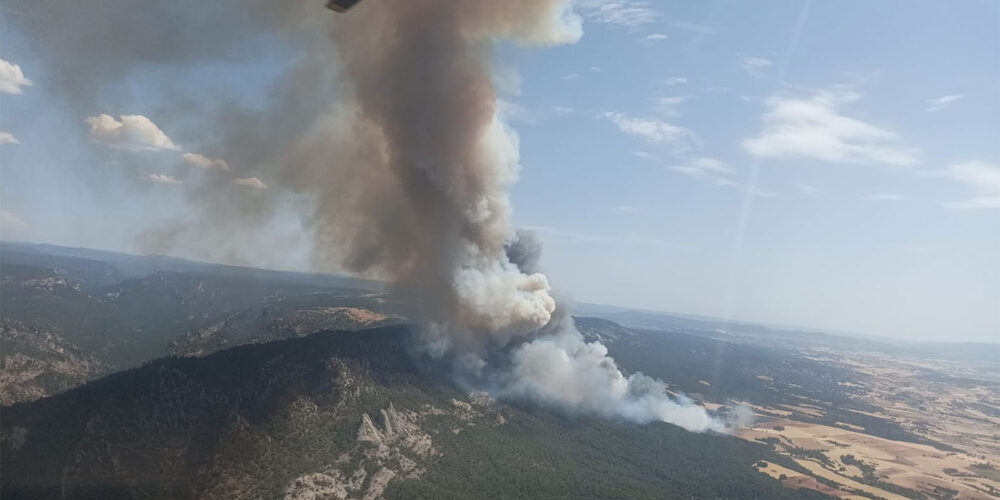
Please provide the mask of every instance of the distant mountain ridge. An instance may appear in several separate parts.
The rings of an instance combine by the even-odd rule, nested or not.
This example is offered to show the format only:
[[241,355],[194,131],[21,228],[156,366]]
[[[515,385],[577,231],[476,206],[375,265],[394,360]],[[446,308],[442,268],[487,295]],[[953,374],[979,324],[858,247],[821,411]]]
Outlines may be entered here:
[[741,321],[673,313],[638,310],[619,307],[584,303],[577,304],[576,313],[583,315],[608,319],[630,328],[695,333],[714,338],[727,338],[733,340],[752,340],[758,342],[770,342],[777,346],[826,345],[839,348],[880,351],[890,351],[894,354],[906,353],[918,357],[951,360],[967,360],[983,363],[1000,363],[1000,343],[964,342],[908,342],[883,338],[869,338],[864,336],[840,334],[790,327],[767,326]]
[[379,281],[325,274],[270,270],[200,262],[160,255],[142,256],[109,251],[22,242],[0,241],[0,254],[3,263],[28,265],[38,267],[59,267],[86,277],[88,272],[104,274],[109,282],[91,280],[94,286],[101,286],[131,278],[142,278],[159,271],[186,272],[199,272],[208,274],[236,276],[268,281],[283,281],[297,284],[341,288],[353,288],[371,291],[383,291],[386,285]]
[[0,346],[6,373],[0,379],[0,405],[52,394],[99,376],[171,354],[206,354],[235,345],[299,336],[323,330],[361,328],[401,322],[404,307],[397,299],[382,293],[370,282],[342,277],[268,271],[213,265],[160,257],[139,257],[107,252],[23,244],[0,243]]

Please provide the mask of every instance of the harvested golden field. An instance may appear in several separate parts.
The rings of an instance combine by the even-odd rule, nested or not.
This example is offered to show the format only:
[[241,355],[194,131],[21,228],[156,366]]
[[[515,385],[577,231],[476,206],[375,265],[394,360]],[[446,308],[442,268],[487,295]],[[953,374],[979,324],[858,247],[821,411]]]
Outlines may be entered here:
[[755,426],[741,430],[739,436],[744,439],[770,443],[774,449],[796,461],[808,474],[771,464],[758,470],[775,478],[786,476],[782,483],[791,488],[808,488],[839,497],[858,495],[865,498],[930,498],[981,499],[1000,498],[1000,397],[995,384],[987,380],[943,376],[928,379],[926,370],[933,369],[937,373],[951,373],[952,366],[942,362],[889,358],[883,354],[869,356],[854,353],[850,356],[825,352],[814,358],[849,366],[864,376],[864,384],[853,384],[857,399],[879,409],[861,414],[890,421],[933,445],[888,439],[870,434],[860,425],[831,420],[828,425],[815,422],[823,416],[822,405],[804,403],[796,406],[751,407],[760,417]]

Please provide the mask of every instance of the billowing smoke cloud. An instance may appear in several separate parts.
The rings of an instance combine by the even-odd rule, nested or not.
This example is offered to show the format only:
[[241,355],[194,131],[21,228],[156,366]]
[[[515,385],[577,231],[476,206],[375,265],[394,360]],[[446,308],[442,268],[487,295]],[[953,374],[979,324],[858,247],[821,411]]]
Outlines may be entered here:
[[343,121],[350,142],[330,151],[328,135],[296,151],[307,161],[322,161],[318,171],[330,174],[329,155],[344,159],[331,179],[355,179],[346,190],[334,189],[321,194],[322,213],[317,226],[321,238],[336,248],[350,270],[384,276],[407,289],[418,290],[434,344],[439,351],[484,349],[505,346],[514,338],[529,335],[548,323],[556,306],[544,274],[527,272],[509,260],[506,249],[515,236],[510,224],[509,189],[518,176],[518,137],[498,118],[492,52],[498,38],[532,46],[573,42],[581,35],[580,22],[565,2],[529,0],[498,2],[423,0],[365,2],[349,14],[350,22],[338,23],[331,32],[339,62],[340,80],[350,86],[343,105],[354,112],[332,120]]
[[[302,201],[304,225],[313,233],[316,266],[387,279],[413,298],[421,311],[427,347],[433,353],[463,360],[462,366],[501,397],[527,400],[564,411],[641,422],[666,421],[694,431],[723,430],[725,425],[688,400],[670,398],[663,383],[640,374],[624,375],[601,343],[587,343],[561,310],[537,264],[541,246],[532,235],[513,231],[508,193],[519,173],[518,138],[498,114],[494,49],[501,40],[529,47],[574,43],[582,34],[582,23],[568,0],[366,0],[343,17],[321,9],[322,1],[284,2],[257,0],[204,4],[185,0],[138,6],[130,0],[105,0],[84,18],[116,17],[115,29],[80,31],[78,18],[62,9],[81,9],[78,2],[10,0],[25,10],[43,9],[56,18],[34,29],[60,43],[47,41],[56,83],[68,68],[78,68],[73,91],[64,94],[83,110],[85,101],[101,94],[101,86],[145,65],[185,66],[234,57],[261,35],[281,37],[302,54],[275,85],[264,108],[226,102],[208,111],[179,99],[158,123],[187,123],[194,112],[212,113],[198,122],[208,129],[180,136],[182,144],[217,154],[233,172],[218,168],[202,188],[185,186],[193,204],[205,207],[202,225],[215,225],[221,235],[257,226],[282,191]],[[187,233],[162,230],[144,240],[164,244]],[[223,189],[223,183],[259,188],[257,194]],[[212,17],[229,6],[228,16]]]
[[609,355],[606,347],[598,342],[587,343],[576,330],[568,330],[559,335],[542,337],[516,347],[512,353],[511,370],[507,375],[502,391],[505,396],[526,399],[571,412],[578,412],[612,418],[620,418],[641,423],[660,421],[671,423],[692,431],[713,431],[724,432],[730,424],[714,418],[703,408],[682,397],[673,400],[668,396],[663,382],[636,372],[626,377]]

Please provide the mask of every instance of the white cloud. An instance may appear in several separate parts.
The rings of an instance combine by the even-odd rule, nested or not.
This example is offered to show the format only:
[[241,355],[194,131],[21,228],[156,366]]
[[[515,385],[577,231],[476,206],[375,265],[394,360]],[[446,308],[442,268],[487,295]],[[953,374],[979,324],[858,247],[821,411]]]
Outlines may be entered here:
[[181,158],[184,162],[190,165],[206,170],[216,169],[225,171],[229,171],[230,167],[225,160],[211,158],[201,154],[193,153],[189,153],[182,154]]
[[616,112],[608,112],[601,115],[613,123],[623,132],[646,140],[650,142],[671,144],[678,151],[685,151],[691,149],[696,137],[690,130],[680,127],[659,119],[644,117],[636,117]]
[[24,75],[22,70],[19,65],[0,59],[0,93],[15,94],[21,94],[23,91],[23,87],[27,87],[32,86],[33,82]]
[[237,178],[232,181],[236,185],[249,188],[262,190],[267,187],[259,178],[253,177],[248,178]]
[[613,25],[633,29],[654,22],[660,17],[660,13],[653,8],[646,1],[630,0],[607,1],[595,0],[580,0],[577,4],[577,8],[581,11],[586,19],[595,23]]
[[978,191],[985,193],[996,194],[1000,194],[1000,164],[996,164],[977,160],[970,161],[951,165],[946,169],[946,176],[955,180],[968,184]]
[[674,76],[676,77],[671,77],[666,80],[665,79],[665,83],[670,86],[676,86],[686,84],[688,83],[688,78],[680,76]]
[[570,73],[563,76],[564,81],[565,80],[574,80],[579,78],[581,76],[577,73]]
[[949,178],[967,185],[977,193],[975,197],[962,201],[944,203],[946,207],[961,210],[1000,209],[1000,164],[976,160],[954,164],[946,168],[942,175]]
[[18,144],[19,142],[17,138],[10,133],[4,131],[0,131],[0,145],[7,144]]
[[690,99],[690,96],[665,96],[656,99],[655,109],[660,113],[667,116],[680,116],[679,106]]
[[0,230],[14,230],[27,228],[28,225],[18,216],[8,211],[0,211]]
[[152,182],[163,184],[172,185],[179,185],[183,182],[172,176],[161,174],[151,174],[147,176],[146,175],[146,179]]
[[978,196],[967,200],[955,202],[946,202],[945,206],[952,209],[959,210],[979,210],[1000,209],[1000,195],[994,195],[992,196]]
[[964,98],[964,96],[959,94],[953,94],[931,99],[926,99],[926,111],[931,112],[939,111],[948,107],[952,104]]
[[164,132],[159,129],[150,119],[141,115],[122,115],[119,121],[107,114],[102,114],[97,116],[89,117],[86,121],[90,126],[90,132],[95,139],[112,147],[134,151],[150,151],[173,150],[179,149]]
[[656,160],[656,157],[648,152],[639,150],[640,151],[634,151],[633,154],[637,157],[646,160]]
[[763,118],[764,129],[760,135],[743,141],[743,148],[751,155],[762,158],[804,158],[843,163],[875,163],[898,166],[906,166],[918,163],[919,150],[902,144],[896,134],[854,118],[843,115],[839,108],[843,105],[860,99],[857,94],[820,91],[810,97],[772,97],[765,101],[768,109]]
[[731,178],[735,172],[723,162],[714,158],[702,157],[692,159],[683,164],[669,167],[670,170],[687,176],[709,180],[720,186],[732,186],[736,184]]
[[865,198],[870,201],[891,202],[905,201],[906,197],[902,195],[897,193],[891,193],[884,192],[880,193],[876,193],[866,196]]
[[668,38],[666,34],[660,33],[653,33],[646,36],[646,40],[653,41],[660,41],[665,40]]
[[744,56],[740,61],[741,65],[746,72],[752,76],[758,78],[763,77],[769,68],[773,65],[773,61],[760,57]]
[[741,183],[733,179],[737,172],[723,162],[715,158],[701,157],[692,159],[682,164],[669,167],[671,171],[708,182],[715,186],[734,189],[740,192],[744,192],[756,197],[769,198],[777,196],[773,192],[754,186]]
[[629,205],[621,205],[610,208],[611,210],[622,214],[633,215],[647,212],[647,210],[642,208]]
[[672,167],[670,169],[691,175],[698,176],[702,176],[706,174],[715,174],[730,175],[735,172],[721,161],[713,158],[704,157],[693,159],[683,165]]

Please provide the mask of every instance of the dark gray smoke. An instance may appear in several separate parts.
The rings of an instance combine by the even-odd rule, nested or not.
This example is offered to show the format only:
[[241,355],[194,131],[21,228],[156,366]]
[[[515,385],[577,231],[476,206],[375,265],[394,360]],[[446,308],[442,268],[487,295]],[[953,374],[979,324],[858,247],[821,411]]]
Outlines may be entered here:
[[[570,0],[366,0],[343,17],[322,9],[322,0],[287,2],[261,0],[205,2],[12,0],[3,7],[14,12],[19,28],[38,40],[52,85],[66,89],[65,95],[80,113],[106,112],[93,107],[118,102],[106,92],[132,73],[148,68],[180,68],[252,56],[254,46],[279,37],[299,53],[273,89],[263,109],[222,98],[205,109],[203,101],[178,98],[156,120],[183,128],[180,144],[198,144],[198,153],[224,159],[233,171],[215,170],[187,189],[192,205],[205,209],[197,221],[146,233],[145,241],[153,247],[205,237],[210,242],[259,227],[278,203],[300,208],[301,222],[312,234],[316,265],[387,279],[418,301],[430,349],[486,364],[484,353],[506,352],[509,357],[497,395],[526,399],[572,411],[643,422],[662,420],[693,430],[722,430],[724,425],[690,402],[668,397],[663,383],[637,373],[626,378],[600,343],[586,343],[567,317],[558,316],[547,278],[538,271],[539,242],[532,235],[513,231],[508,193],[519,173],[518,137],[499,116],[493,51],[500,40],[531,46],[573,43],[583,34]],[[254,196],[222,188],[234,177],[262,177],[272,189]]]
[[539,265],[542,253],[542,244],[536,232],[525,230],[518,230],[513,240],[507,243],[506,254],[511,263],[515,265],[524,272],[529,273],[541,272]]

